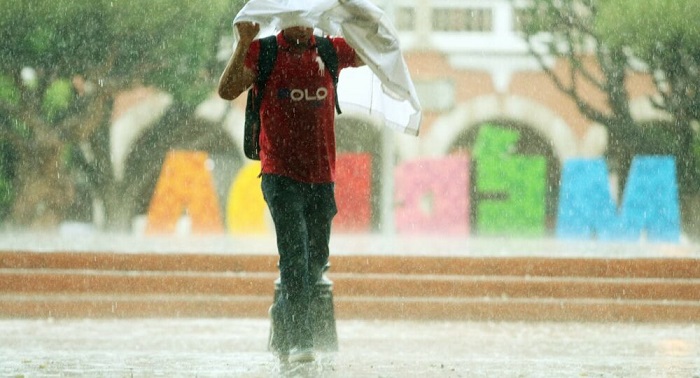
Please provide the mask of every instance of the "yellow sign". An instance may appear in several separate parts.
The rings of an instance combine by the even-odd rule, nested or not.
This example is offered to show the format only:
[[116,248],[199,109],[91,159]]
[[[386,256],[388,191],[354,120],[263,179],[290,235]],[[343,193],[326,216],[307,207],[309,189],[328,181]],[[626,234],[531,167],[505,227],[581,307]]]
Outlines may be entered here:
[[266,209],[266,204],[263,197],[261,189],[261,180],[259,176],[261,169],[260,162],[252,162],[244,167],[236,177],[229,191],[229,195],[227,205],[227,228],[229,233],[234,234],[242,234],[263,233],[267,232],[267,226],[265,221]]

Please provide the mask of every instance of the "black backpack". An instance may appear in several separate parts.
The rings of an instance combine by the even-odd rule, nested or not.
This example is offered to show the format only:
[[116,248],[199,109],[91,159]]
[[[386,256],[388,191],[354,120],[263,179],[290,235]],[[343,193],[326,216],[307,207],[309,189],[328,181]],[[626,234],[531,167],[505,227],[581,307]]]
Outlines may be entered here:
[[[260,160],[259,154],[260,150],[259,135],[260,137],[260,106],[263,96],[266,82],[271,72],[274,67],[277,56],[277,37],[274,35],[260,39],[260,50],[258,66],[258,76],[254,85],[248,92],[245,116],[244,139],[243,144],[245,156],[253,160]],[[333,80],[336,110],[338,114],[341,114],[337,96],[338,68],[338,59],[337,54],[330,40],[326,37],[322,37],[316,36],[317,47],[317,51],[329,72]]]

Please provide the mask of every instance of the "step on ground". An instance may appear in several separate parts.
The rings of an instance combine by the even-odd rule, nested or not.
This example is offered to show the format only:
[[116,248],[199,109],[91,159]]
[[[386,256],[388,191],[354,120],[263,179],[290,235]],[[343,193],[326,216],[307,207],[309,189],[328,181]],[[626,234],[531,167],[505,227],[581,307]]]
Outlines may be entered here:
[[[336,317],[346,319],[407,319],[589,321],[696,322],[700,319],[700,260],[689,258],[463,257],[395,256],[376,255],[357,256],[332,256],[328,277],[333,283],[333,295]],[[210,254],[82,252],[0,252],[0,317],[68,318],[81,317],[266,317],[274,292],[274,282],[277,278],[277,256],[269,254]]]

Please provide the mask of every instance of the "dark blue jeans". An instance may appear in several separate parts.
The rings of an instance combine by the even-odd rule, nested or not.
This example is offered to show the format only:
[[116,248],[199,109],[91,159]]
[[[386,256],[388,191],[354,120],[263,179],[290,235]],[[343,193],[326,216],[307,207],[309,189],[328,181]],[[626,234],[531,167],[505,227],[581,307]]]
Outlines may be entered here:
[[287,334],[288,348],[313,348],[313,339],[310,315],[310,309],[316,282],[320,279],[329,257],[329,244],[332,220],[337,212],[333,183],[319,184],[303,183],[284,176],[264,174],[262,178],[262,192],[271,214],[275,227],[278,252],[281,286],[277,301],[274,305],[275,311],[282,318]]

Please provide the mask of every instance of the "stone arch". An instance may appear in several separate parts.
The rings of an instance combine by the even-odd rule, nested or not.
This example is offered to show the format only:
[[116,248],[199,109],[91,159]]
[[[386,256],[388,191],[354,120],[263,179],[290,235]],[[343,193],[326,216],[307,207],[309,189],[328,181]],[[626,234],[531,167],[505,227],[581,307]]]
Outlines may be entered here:
[[671,121],[672,119],[671,115],[664,111],[653,106],[651,99],[647,96],[642,96],[630,100],[630,111],[634,119],[638,121],[660,120],[665,121]]
[[129,155],[132,151],[133,146],[146,130],[152,127],[163,115],[173,102],[171,95],[163,92],[153,92],[146,88],[141,88],[133,93],[126,93],[117,98],[119,102],[123,98],[129,99],[130,95],[139,100],[136,104],[125,110],[116,118],[110,128],[110,153],[115,177],[119,180],[124,179],[126,161]]
[[217,94],[214,94],[200,104],[196,109],[195,113],[197,117],[212,123],[220,125],[223,130],[238,148],[235,151],[241,159],[246,159],[243,150],[244,131],[245,119],[245,108],[246,94],[244,93],[237,99],[233,101],[222,100]]
[[558,202],[558,191],[561,167],[566,159],[577,155],[577,143],[573,133],[566,123],[552,111],[527,99],[515,97],[484,96],[462,105],[436,123],[426,141],[430,151],[424,151],[426,155],[445,156],[463,147],[469,150],[476,137],[480,127],[489,124],[519,131],[522,136],[516,148],[522,155],[541,155],[547,160],[545,209],[546,215],[546,230],[552,231],[556,222],[556,210]]
[[551,142],[554,151],[560,163],[578,154],[578,144],[574,134],[564,120],[549,108],[528,99],[516,96],[505,96],[490,95],[476,98],[469,102],[458,105],[453,111],[437,120],[433,125],[422,146],[422,154],[428,156],[443,156],[449,153],[449,149],[457,137],[469,129],[480,125],[494,119],[510,119],[529,126],[537,131]]
[[240,149],[224,129],[198,116],[193,116],[186,108],[178,108],[176,104],[166,110],[163,116],[156,122],[143,131],[139,138],[133,142],[130,152],[125,161],[124,196],[131,198],[129,202],[129,212],[131,217],[145,213],[157,181],[167,151],[174,149],[206,151],[215,164],[214,173],[215,184],[222,213],[225,214],[225,203],[228,189],[236,171],[245,163],[241,157]]

